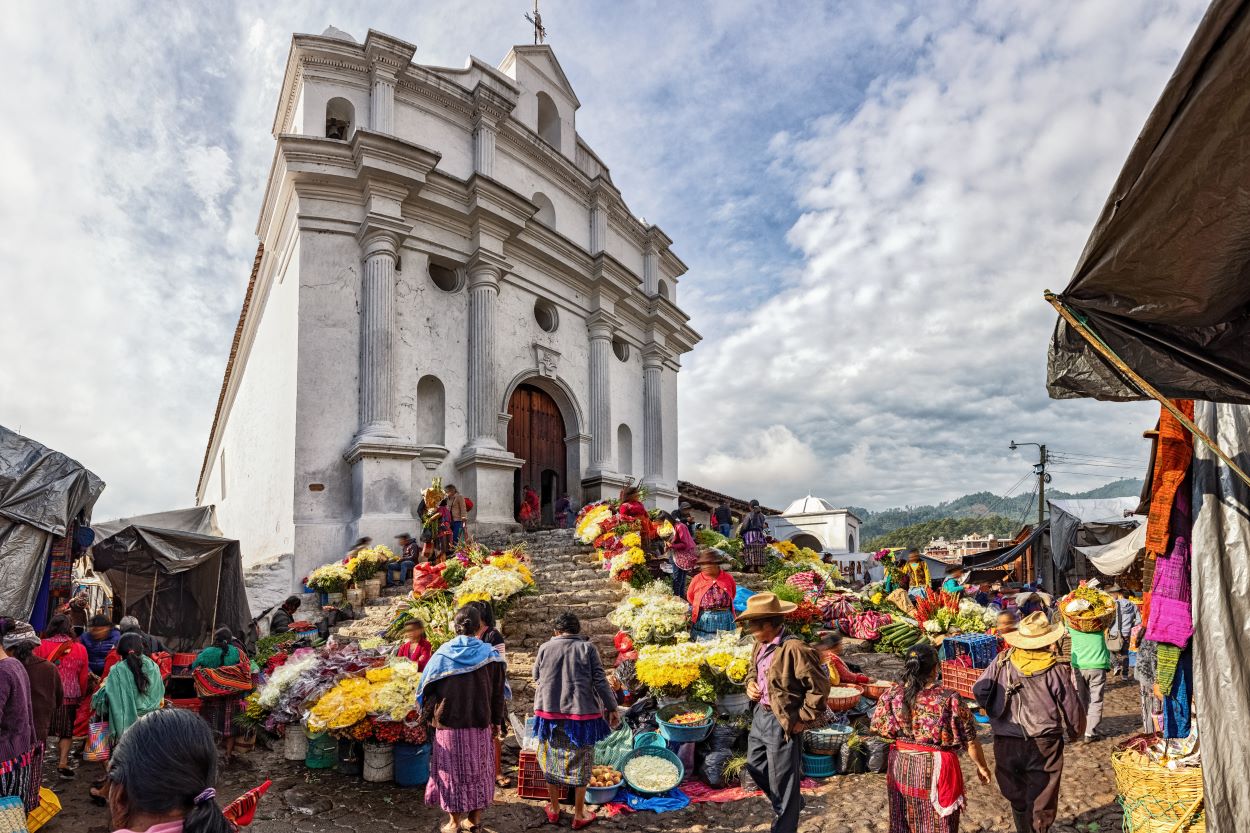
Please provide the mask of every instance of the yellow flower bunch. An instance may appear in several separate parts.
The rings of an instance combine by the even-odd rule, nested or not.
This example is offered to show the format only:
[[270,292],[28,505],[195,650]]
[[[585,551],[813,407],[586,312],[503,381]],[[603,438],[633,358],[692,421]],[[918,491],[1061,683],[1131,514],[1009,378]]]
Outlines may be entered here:
[[612,512],[607,504],[601,503],[588,509],[578,522],[575,532],[577,539],[584,544],[592,544],[602,533],[601,525],[612,517]]
[[392,678],[393,674],[392,668],[385,666],[380,668],[371,668],[367,670],[365,675],[367,680],[372,683],[380,683],[388,681]]
[[672,537],[675,533],[675,529],[670,521],[665,520],[656,527],[656,534],[661,538],[666,540]]
[[622,546],[629,548],[641,547],[641,535],[636,532],[631,532],[624,535],[621,539]]
[[346,729],[364,718],[372,707],[372,687],[367,679],[353,677],[343,679],[317,701],[305,716],[308,730],[313,733],[323,732],[329,730]]
[[374,711],[381,716],[387,716],[396,721],[403,720],[415,706],[416,691],[420,678],[420,674],[415,663],[404,659],[395,658],[387,668],[391,673],[386,682],[374,688]]
[[799,547],[791,541],[779,541],[770,545],[780,553],[782,558],[789,559],[795,557],[799,551]]
[[517,566],[517,571],[523,578],[527,585],[534,585],[535,581],[528,566],[522,563]]
[[456,597],[456,603],[458,608],[470,603],[480,601],[490,602],[491,598],[490,594],[485,592],[471,592],[461,594]]
[[651,689],[675,693],[687,688],[699,679],[703,663],[703,649],[699,642],[664,646],[650,645],[641,646],[635,668],[637,678]]
[[516,569],[520,563],[517,558],[510,553],[505,553],[490,560],[491,565],[501,569]]

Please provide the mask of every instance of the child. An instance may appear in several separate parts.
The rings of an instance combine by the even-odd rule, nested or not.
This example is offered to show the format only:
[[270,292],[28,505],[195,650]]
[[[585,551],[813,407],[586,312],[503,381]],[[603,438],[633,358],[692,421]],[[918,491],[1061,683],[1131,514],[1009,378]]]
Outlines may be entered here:
[[412,619],[405,624],[404,629],[405,642],[400,646],[397,653],[399,657],[408,659],[416,663],[419,671],[423,671],[432,654],[432,646],[425,634],[425,623],[418,619]]

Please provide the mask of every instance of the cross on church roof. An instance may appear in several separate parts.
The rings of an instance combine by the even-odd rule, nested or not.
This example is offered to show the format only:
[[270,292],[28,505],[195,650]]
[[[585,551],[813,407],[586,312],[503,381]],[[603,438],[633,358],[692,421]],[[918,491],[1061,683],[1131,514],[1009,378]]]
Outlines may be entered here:
[[526,12],[523,16],[532,24],[534,31],[534,44],[539,45],[545,41],[546,31],[539,10],[539,0],[534,0],[534,9],[532,15]]

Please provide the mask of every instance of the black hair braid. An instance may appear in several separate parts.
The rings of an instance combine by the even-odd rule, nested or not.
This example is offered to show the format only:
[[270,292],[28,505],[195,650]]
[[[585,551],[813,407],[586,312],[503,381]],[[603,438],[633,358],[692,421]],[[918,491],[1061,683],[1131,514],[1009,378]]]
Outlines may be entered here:
[[916,697],[927,685],[938,661],[936,650],[926,642],[906,650],[904,658],[904,666],[902,675],[904,719],[910,723],[912,710]]
[[143,662],[145,645],[141,636],[136,633],[130,633],[122,636],[116,646],[117,653],[132,674],[137,688],[140,693],[146,693],[149,685],[149,681],[144,669]]

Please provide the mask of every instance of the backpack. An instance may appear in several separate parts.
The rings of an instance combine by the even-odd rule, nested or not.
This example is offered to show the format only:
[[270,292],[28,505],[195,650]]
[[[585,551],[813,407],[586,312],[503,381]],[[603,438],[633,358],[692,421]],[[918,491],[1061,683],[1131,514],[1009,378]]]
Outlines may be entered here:
[[464,499],[465,501],[466,512],[472,511],[474,508],[474,501],[470,498],[466,496]]

